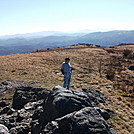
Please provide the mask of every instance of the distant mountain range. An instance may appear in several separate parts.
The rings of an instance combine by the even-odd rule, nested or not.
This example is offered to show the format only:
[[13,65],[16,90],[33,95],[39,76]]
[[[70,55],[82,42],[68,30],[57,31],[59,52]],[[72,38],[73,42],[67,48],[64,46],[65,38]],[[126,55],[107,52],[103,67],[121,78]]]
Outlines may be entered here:
[[84,33],[85,32],[77,33],[64,33],[56,31],[40,32],[35,33],[21,34],[4,36],[0,36],[0,55],[4,55],[21,53],[25,53],[32,52],[37,50],[51,48],[67,46],[76,44],[81,43],[85,43],[103,46],[112,46],[117,45],[121,43],[134,43],[134,30],[127,31],[123,30],[116,30],[114,31],[102,32]]

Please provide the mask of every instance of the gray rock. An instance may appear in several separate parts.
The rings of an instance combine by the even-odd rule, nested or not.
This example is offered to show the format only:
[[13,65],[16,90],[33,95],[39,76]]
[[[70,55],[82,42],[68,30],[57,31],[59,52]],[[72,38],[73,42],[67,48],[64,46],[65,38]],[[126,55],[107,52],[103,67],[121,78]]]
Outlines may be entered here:
[[[39,106],[35,111],[32,117],[33,120],[40,120],[38,121],[42,120],[43,114],[43,107],[41,106]],[[44,121],[44,120],[43,119],[43,121]]]
[[99,103],[97,104],[102,103],[106,105],[106,98],[105,97],[100,91],[91,89],[83,89],[81,90],[91,95],[92,96],[94,96],[96,100],[92,100],[95,101],[97,101]]
[[14,109],[22,109],[26,103],[36,101],[41,99],[45,99],[49,92],[47,91],[43,91],[43,88],[39,88],[27,87],[23,87],[25,86],[17,88],[15,93],[13,97],[13,101],[12,106]]
[[108,120],[110,117],[110,113],[106,110],[99,107],[94,107],[101,115],[105,120]]
[[0,116],[2,114],[6,114],[10,109],[10,107],[6,106],[8,107],[4,107],[4,108],[0,110]]
[[40,101],[32,102],[28,102],[28,103],[24,105],[24,109],[27,110],[36,110],[38,108],[36,107],[42,106],[43,100],[38,100]]
[[1,101],[0,103],[0,107],[4,107],[8,105],[9,104],[5,101]]
[[7,115],[9,115],[14,114],[12,113],[16,111],[12,108],[11,108],[7,111]]
[[23,108],[24,105],[29,102],[32,98],[32,96],[30,96],[30,94],[26,92],[20,90],[16,90],[16,91],[13,97],[13,102],[12,107],[15,109],[19,109]]
[[18,110],[18,114],[16,118],[16,122],[22,122],[22,120],[26,120],[30,118],[32,115],[32,113],[31,112],[24,109],[20,109],[22,110]]
[[4,126],[7,121],[7,118],[2,116],[0,116],[0,124],[4,124]]
[[7,81],[3,81],[2,84],[4,85],[8,85],[10,83]]
[[18,70],[26,70],[26,68],[18,68]]
[[31,134],[43,134],[41,133],[41,129],[42,129],[40,124],[39,124],[38,120],[35,120],[31,122],[31,128],[32,126],[31,130]]
[[95,97],[88,94],[88,93],[81,91],[83,90],[78,91],[74,90],[68,90],[62,87],[58,86],[57,86],[55,87],[54,87],[48,97],[44,102],[43,106],[44,110],[44,117],[46,122],[51,121],[55,119],[63,116],[72,112],[77,111],[85,107],[89,107],[97,106],[98,102]]
[[111,85],[107,85],[106,88],[113,88],[113,86]]
[[10,129],[10,134],[28,134],[29,132],[29,126],[26,124],[21,124],[18,126],[14,127]]
[[44,134],[116,134],[116,133],[105,121],[101,116],[97,110],[93,107],[87,107],[75,112],[74,112],[62,117],[50,122],[50,123],[47,124],[42,132]]
[[13,127],[17,127],[16,126],[15,122],[14,117],[11,116],[7,117],[3,116],[3,118],[1,115],[0,120],[0,124],[2,124],[6,126],[9,130]]
[[0,124],[0,134],[9,134],[9,131],[7,127],[2,124]]

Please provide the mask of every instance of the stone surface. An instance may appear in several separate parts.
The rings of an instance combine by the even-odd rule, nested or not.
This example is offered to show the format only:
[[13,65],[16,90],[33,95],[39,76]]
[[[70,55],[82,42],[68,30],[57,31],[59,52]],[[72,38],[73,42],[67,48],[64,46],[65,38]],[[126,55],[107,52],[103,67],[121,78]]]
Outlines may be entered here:
[[81,91],[69,90],[68,90],[59,86],[57,86],[53,88],[48,97],[45,101],[43,106],[44,108],[45,121],[47,122],[63,116],[72,112],[77,111],[85,107],[94,107],[96,106],[101,102],[105,103],[105,99],[103,95],[96,91],[93,92],[92,90],[89,95],[89,91],[85,90],[87,91],[79,90]]
[[4,108],[0,110],[0,116],[2,114],[6,114],[10,109],[10,107],[6,106],[8,107],[4,107]]
[[0,134],[9,134],[9,131],[7,127],[2,124],[0,124]]
[[12,113],[16,111],[12,108],[11,108],[7,111],[7,115],[9,115],[14,114]]
[[29,132],[29,126],[26,124],[19,124],[21,125],[11,128],[10,133],[11,134],[28,134]]
[[87,107],[75,112],[71,113],[67,115],[57,119],[53,121],[52,121],[45,126],[45,128],[42,133],[45,134],[116,134],[116,133],[105,121],[99,113],[94,107]]
[[106,98],[105,97],[100,91],[91,89],[83,89],[81,90],[91,95],[92,96],[94,96],[96,100],[94,100],[98,102],[99,103],[97,104],[102,103],[106,105]]
[[101,115],[105,120],[108,120],[110,117],[110,115],[108,111],[99,107],[94,107]]
[[13,101],[12,106],[14,109],[20,109],[24,107],[24,105],[28,103],[29,102],[31,102],[36,101],[41,99],[45,99],[48,94],[48,93],[47,91],[43,91],[43,88],[39,88],[27,87],[20,87],[18,88],[17,88],[15,93],[13,97]]
[[9,104],[5,101],[1,101],[0,103],[0,107],[4,107],[8,105]]

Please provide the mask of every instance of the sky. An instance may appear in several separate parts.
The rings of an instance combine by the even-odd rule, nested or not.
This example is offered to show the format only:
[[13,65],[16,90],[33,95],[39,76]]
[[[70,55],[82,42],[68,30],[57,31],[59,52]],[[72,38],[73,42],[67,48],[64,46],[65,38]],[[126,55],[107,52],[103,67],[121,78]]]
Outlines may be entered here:
[[45,31],[52,31],[73,32],[87,29],[90,30],[108,30],[106,31],[115,30],[134,30],[134,0],[0,0],[0,35],[7,35],[27,33]]

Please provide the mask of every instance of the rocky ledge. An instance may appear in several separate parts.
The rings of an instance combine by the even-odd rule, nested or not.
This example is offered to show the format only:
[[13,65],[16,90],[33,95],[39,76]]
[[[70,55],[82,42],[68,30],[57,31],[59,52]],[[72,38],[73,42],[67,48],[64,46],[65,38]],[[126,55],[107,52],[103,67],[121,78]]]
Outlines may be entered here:
[[62,87],[58,86],[54,87],[52,90],[48,91],[41,88],[37,88],[26,86],[20,86],[22,87],[17,87],[13,97],[12,104],[9,104],[4,100],[0,102],[0,133],[5,134],[62,134],[116,134],[116,131],[105,121],[110,118],[112,111],[102,109],[97,105],[100,103],[106,104],[106,100],[103,94],[102,94],[97,90],[90,89],[74,90],[68,90]]

